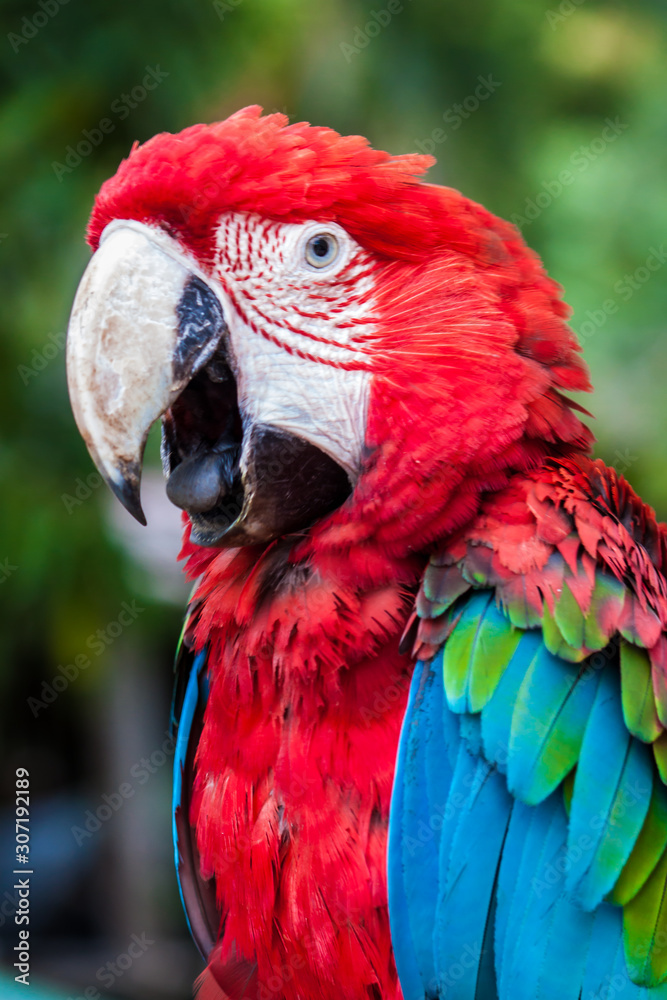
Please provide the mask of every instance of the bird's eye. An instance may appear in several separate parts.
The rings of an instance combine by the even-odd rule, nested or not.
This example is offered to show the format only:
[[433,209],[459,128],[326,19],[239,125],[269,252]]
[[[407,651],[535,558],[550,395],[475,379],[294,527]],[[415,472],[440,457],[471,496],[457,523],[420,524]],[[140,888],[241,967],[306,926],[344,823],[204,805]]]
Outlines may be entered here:
[[317,233],[309,239],[305,248],[305,256],[307,263],[313,267],[320,268],[324,267],[332,263],[338,255],[339,249],[337,240],[331,233]]

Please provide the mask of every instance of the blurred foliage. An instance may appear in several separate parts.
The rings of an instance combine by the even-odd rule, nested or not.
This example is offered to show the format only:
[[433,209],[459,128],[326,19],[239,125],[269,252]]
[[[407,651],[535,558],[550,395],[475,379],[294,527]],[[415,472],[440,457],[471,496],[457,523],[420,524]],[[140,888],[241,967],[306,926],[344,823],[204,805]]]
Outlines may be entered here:
[[[329,0],[316,4],[298,0],[172,0],[5,3],[0,124],[0,252],[4,329],[0,344],[3,385],[0,406],[5,431],[0,452],[5,514],[0,521],[0,559],[7,557],[0,635],[2,663],[37,657],[47,663],[71,656],[130,591],[126,561],[101,517],[102,489],[69,511],[64,500],[93,469],[74,427],[66,396],[62,339],[74,290],[89,255],[82,236],[95,191],[136,141],[201,120],[215,120],[250,101],[347,132],[362,132],[375,144],[396,151],[432,147],[439,161],[431,177],[455,186],[504,217],[526,217],[528,203],[547,204],[522,229],[574,305],[574,329],[586,322],[589,310],[605,319],[584,342],[598,392],[589,407],[601,417],[596,426],[603,456],[612,462],[617,450],[631,478],[663,515],[667,510],[667,439],[662,390],[667,359],[663,302],[667,268],[656,271],[624,301],[613,287],[642,265],[667,234],[667,110],[666,9],[660,2],[627,4],[537,0],[419,0],[390,4]],[[586,166],[557,197],[558,177],[579,148],[591,146],[609,118],[628,126],[599,153],[585,154]],[[144,90],[141,83],[150,67],[167,74],[154,90]],[[494,80],[491,96],[473,101],[479,78]],[[89,155],[66,154],[86,139],[86,130],[99,144],[88,143]],[[599,311],[610,298],[619,306],[611,316]],[[113,124],[108,135],[98,129],[103,117]]]
[[[102,489],[74,508],[65,502],[93,470],[74,426],[67,401],[62,337],[74,291],[89,254],[82,238],[94,193],[135,141],[200,120],[215,120],[250,101],[347,132],[362,132],[375,144],[396,151],[432,147],[439,159],[432,179],[451,184],[505,217],[525,217],[537,206],[522,232],[543,257],[573,306],[575,330],[586,322],[585,351],[598,391],[589,407],[601,417],[596,426],[602,456],[619,464],[664,517],[667,507],[667,440],[663,388],[667,359],[664,307],[667,266],[653,272],[630,293],[614,291],[662,245],[667,229],[667,111],[666,8],[658,2],[628,4],[535,0],[477,0],[468,4],[430,0],[382,5],[341,0],[307,3],[303,0],[145,0],[141,2],[36,0],[32,3],[3,2],[2,109],[0,113],[0,254],[4,327],[1,342],[3,438],[0,453],[4,513],[0,523],[0,560],[5,558],[0,649],[3,665],[36,660],[47,665],[77,654],[85,638],[132,592],[126,559],[102,518]],[[600,153],[588,152],[571,183],[558,192],[558,176],[581,147],[589,148],[602,133],[608,118],[626,126]],[[166,76],[152,91],[141,87],[147,70],[158,68]],[[490,96],[474,100],[479,77],[494,81]],[[142,628],[163,628],[163,615],[156,612]],[[98,130],[102,118],[112,121],[109,135]],[[610,299],[617,307],[610,315],[601,308]],[[70,154],[82,142],[89,155]]]
[[[73,294],[88,257],[83,234],[95,192],[136,140],[223,117],[249,102],[368,137],[373,144],[396,152],[432,148],[439,160],[430,178],[453,185],[506,218],[523,218],[522,232],[566,291],[597,390],[594,398],[581,400],[597,415],[598,453],[622,469],[663,518],[667,513],[667,443],[664,386],[667,358],[665,303],[667,263],[642,271],[654,250],[661,254],[667,234],[667,10],[663,1],[529,0],[374,0],[186,0],[94,0],[34,0],[3,3],[0,126],[0,272],[3,327],[0,343],[3,515],[0,521],[1,630],[0,655],[4,710],[19,727],[25,708],[14,701],[16,677],[46,678],[85,647],[86,637],[117,614],[120,603],[140,593],[130,561],[104,515],[103,488],[69,510],[66,501],[94,470],[70,415],[65,382],[63,338]],[[153,600],[139,625],[142,640],[166,649],[177,633],[179,611]],[[97,683],[93,672],[54,717],[67,726],[90,709],[86,686]],[[104,117],[113,124],[84,156],[67,152],[97,132]],[[152,91],[142,87],[149,68],[167,75]],[[489,97],[474,98],[480,79],[494,81]],[[600,140],[607,119],[619,124],[612,140]],[[559,174],[569,168],[574,178],[559,191]],[[107,661],[102,655],[95,669],[102,675]]]

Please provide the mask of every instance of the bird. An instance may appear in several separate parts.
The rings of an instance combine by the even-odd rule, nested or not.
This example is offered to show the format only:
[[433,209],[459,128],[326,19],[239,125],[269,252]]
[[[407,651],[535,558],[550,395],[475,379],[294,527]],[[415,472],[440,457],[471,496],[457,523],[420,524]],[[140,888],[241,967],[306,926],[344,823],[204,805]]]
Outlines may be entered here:
[[207,965],[195,984],[200,1000],[439,1000],[659,1000],[667,995],[667,529],[621,475],[594,457],[588,412],[570,394],[592,389],[561,290],[515,227],[453,189],[425,181],[432,156],[375,151],[367,141],[250,106],[215,124],[199,124],[137,144],[96,196],[86,235],[93,253],[76,293],[68,330],[66,369],[74,418],[100,473],[128,511],[145,524],[140,495],[142,459],[149,428],[160,419],[167,496],[182,511],[184,568],[193,586],[177,653],[173,712],[175,861],[188,924]]

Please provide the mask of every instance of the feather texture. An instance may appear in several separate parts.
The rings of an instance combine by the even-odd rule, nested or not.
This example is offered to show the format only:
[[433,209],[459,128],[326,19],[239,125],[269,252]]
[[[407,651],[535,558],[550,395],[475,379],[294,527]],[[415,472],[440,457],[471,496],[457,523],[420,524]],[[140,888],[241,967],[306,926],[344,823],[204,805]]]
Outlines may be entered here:
[[565,664],[542,646],[535,655],[524,676],[513,707],[508,757],[508,787],[515,796],[530,804],[535,804],[543,800],[558,786],[577,763],[588,717],[595,695],[598,678],[595,671]]
[[[438,572],[447,571],[452,600],[447,603],[444,648],[431,665],[446,694],[445,714],[458,719],[458,746],[447,802],[446,821],[441,836],[434,942],[440,998],[450,994],[453,983],[447,973],[467,942],[485,942],[484,955],[459,975],[454,996],[476,998],[479,985],[499,1000],[540,997],[579,1000],[585,989],[602,990],[622,981],[630,996],[652,1000],[667,990],[667,969],[658,943],[667,938],[665,897],[667,833],[667,795],[654,764],[667,758],[656,703],[655,660],[627,638],[613,640],[613,630],[632,619],[635,644],[642,633],[642,615],[627,616],[625,590],[578,554],[576,540],[556,518],[544,530],[553,540],[567,539],[562,558],[551,562],[540,592],[518,591],[476,549],[470,570],[442,559],[433,567],[430,595],[438,594]],[[490,588],[461,592],[457,580],[497,581],[502,610],[498,610]],[[533,622],[526,608],[539,599],[541,628],[521,628],[516,622]],[[410,735],[413,742],[432,735],[432,729]],[[435,603],[424,608],[437,621]]]
[[593,909],[611,891],[637,840],[649,806],[652,787],[652,772],[648,750],[626,731],[622,715],[618,678],[609,669],[602,674],[587,724],[576,773],[571,807],[568,844],[572,852],[578,847],[578,855],[569,869],[567,879],[569,886],[585,909]]
[[[341,380],[362,369],[368,375],[359,460],[351,495],[334,512],[291,535],[239,550],[198,547],[186,532],[183,554],[195,586],[187,625],[176,765],[176,836],[198,885],[213,889],[213,914],[199,890],[184,903],[215,941],[200,989],[288,1000],[399,1000],[396,958],[406,1000],[424,996],[591,998],[613,989],[632,999],[661,995],[664,861],[658,779],[667,777],[667,531],[615,472],[587,457],[593,438],[565,393],[590,387],[559,290],[514,227],[450,189],[420,182],[430,157],[388,155],[363,140],[250,107],[214,125],[201,125],[137,145],[97,196],[88,231],[93,249],[112,220],[133,220],[169,234],[225,292],[225,314],[262,348],[288,352],[316,380],[326,364]],[[219,242],[232,212],[266,244],[295,247],[303,223],[342,226],[358,267],[305,278],[298,295],[292,281],[273,281],[260,252]],[[373,335],[359,327],[359,303],[373,303]],[[413,655],[398,640],[416,609]],[[416,670],[404,721],[413,658],[430,663]],[[620,912],[605,897],[623,902],[626,929],[624,950]],[[250,302],[262,304],[246,324]],[[385,866],[389,838],[389,905]]]

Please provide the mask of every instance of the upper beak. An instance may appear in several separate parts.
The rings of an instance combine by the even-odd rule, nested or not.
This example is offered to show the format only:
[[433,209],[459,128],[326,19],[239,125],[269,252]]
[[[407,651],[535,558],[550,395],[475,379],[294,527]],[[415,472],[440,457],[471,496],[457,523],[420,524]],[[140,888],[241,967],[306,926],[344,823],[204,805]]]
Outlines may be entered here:
[[140,481],[144,448],[150,427],[173,403],[190,380],[215,353],[226,330],[222,307],[215,291],[194,264],[187,260],[179,246],[167,234],[133,221],[117,221],[107,227],[78,287],[67,335],[67,373],[70,398],[77,426],[97,467],[117,497],[142,524],[146,523],[140,500]]
[[[120,501],[141,523],[146,524],[139,497],[143,452],[151,424],[163,416],[163,457],[169,498],[190,515],[193,539],[200,544],[240,545],[265,541],[305,527],[342,503],[350,493],[350,478],[343,467],[300,432],[301,426],[285,428],[269,405],[268,420],[252,404],[269,398],[266,381],[252,378],[243,400],[237,399],[236,364],[231,353],[223,306],[225,295],[170,236],[156,228],[132,221],[114,221],[107,227],[77,290],[68,331],[67,362],[69,392],[77,425],[98,468]],[[275,382],[281,398],[285,395],[280,381]]]

